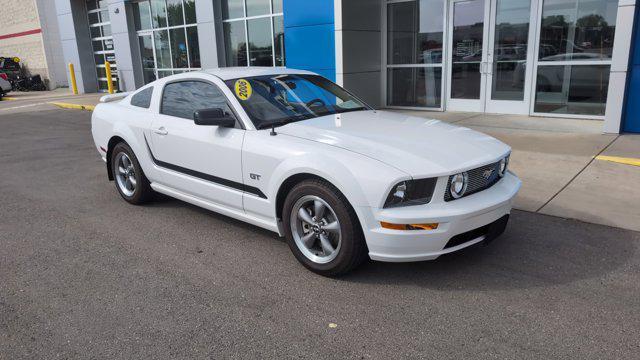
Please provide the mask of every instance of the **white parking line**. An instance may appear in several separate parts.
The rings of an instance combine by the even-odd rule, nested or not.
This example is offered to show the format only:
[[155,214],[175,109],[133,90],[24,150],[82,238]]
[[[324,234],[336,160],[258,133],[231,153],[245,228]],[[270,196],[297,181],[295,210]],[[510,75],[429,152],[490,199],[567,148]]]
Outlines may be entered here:
[[36,106],[47,104],[47,102],[40,102],[42,103],[37,103],[24,105],[5,108],[0,109],[0,111],[6,110],[10,110],[24,108]]

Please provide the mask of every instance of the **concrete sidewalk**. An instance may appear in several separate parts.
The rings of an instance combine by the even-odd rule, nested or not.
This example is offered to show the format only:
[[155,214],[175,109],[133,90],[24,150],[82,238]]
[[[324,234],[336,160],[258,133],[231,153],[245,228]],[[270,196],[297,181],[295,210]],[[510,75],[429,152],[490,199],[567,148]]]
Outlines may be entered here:
[[3,102],[11,102],[12,105],[16,105],[27,102],[65,101],[64,102],[87,105],[95,105],[104,94],[105,93],[95,93],[75,95],[71,94],[71,90],[67,88],[59,88],[49,91],[16,92],[10,92],[4,100],[3,98]]
[[523,187],[516,200],[515,208],[524,210],[640,231],[640,167],[631,165],[599,160],[597,155],[640,159],[640,135],[613,135],[600,133],[603,124],[599,121],[505,115],[447,112],[397,111],[425,118],[434,118],[487,133],[505,142],[513,148],[510,167],[523,181]]

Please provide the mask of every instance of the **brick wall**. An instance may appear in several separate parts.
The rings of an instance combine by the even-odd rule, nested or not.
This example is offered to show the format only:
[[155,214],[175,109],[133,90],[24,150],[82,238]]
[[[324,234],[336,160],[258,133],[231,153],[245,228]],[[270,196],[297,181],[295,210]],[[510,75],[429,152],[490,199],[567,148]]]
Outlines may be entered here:
[[[0,56],[5,57],[12,57],[16,56],[20,58],[23,65],[33,74],[39,74],[45,79],[49,79],[49,72],[43,44],[43,38],[42,33],[38,33],[25,35],[18,35],[21,33],[41,29],[37,8],[35,0],[0,0]],[[10,36],[6,38],[1,38],[4,36]]]

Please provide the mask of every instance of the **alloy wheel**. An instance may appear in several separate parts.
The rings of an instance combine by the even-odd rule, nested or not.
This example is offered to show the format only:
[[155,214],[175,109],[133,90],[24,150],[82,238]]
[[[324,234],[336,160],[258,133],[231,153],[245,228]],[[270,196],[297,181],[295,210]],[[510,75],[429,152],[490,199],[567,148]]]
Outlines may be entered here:
[[313,262],[322,264],[330,262],[338,256],[341,246],[342,234],[340,228],[340,223],[334,211],[328,203],[319,197],[314,195],[305,195],[298,200],[293,206],[290,217],[291,230],[295,243],[304,256]]
[[116,155],[116,159],[115,163],[117,167],[116,169],[116,179],[118,186],[120,190],[125,196],[130,197],[134,195],[136,189],[137,183],[135,175],[135,168],[129,156],[125,152],[121,152]]

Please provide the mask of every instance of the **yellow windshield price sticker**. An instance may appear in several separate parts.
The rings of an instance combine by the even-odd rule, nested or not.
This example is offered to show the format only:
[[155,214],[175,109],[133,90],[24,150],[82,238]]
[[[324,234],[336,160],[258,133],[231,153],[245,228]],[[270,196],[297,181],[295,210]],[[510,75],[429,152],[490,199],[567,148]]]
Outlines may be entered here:
[[242,79],[238,79],[235,83],[235,92],[237,96],[240,100],[246,101],[247,100],[251,97],[252,93],[252,89],[251,85],[248,80]]

